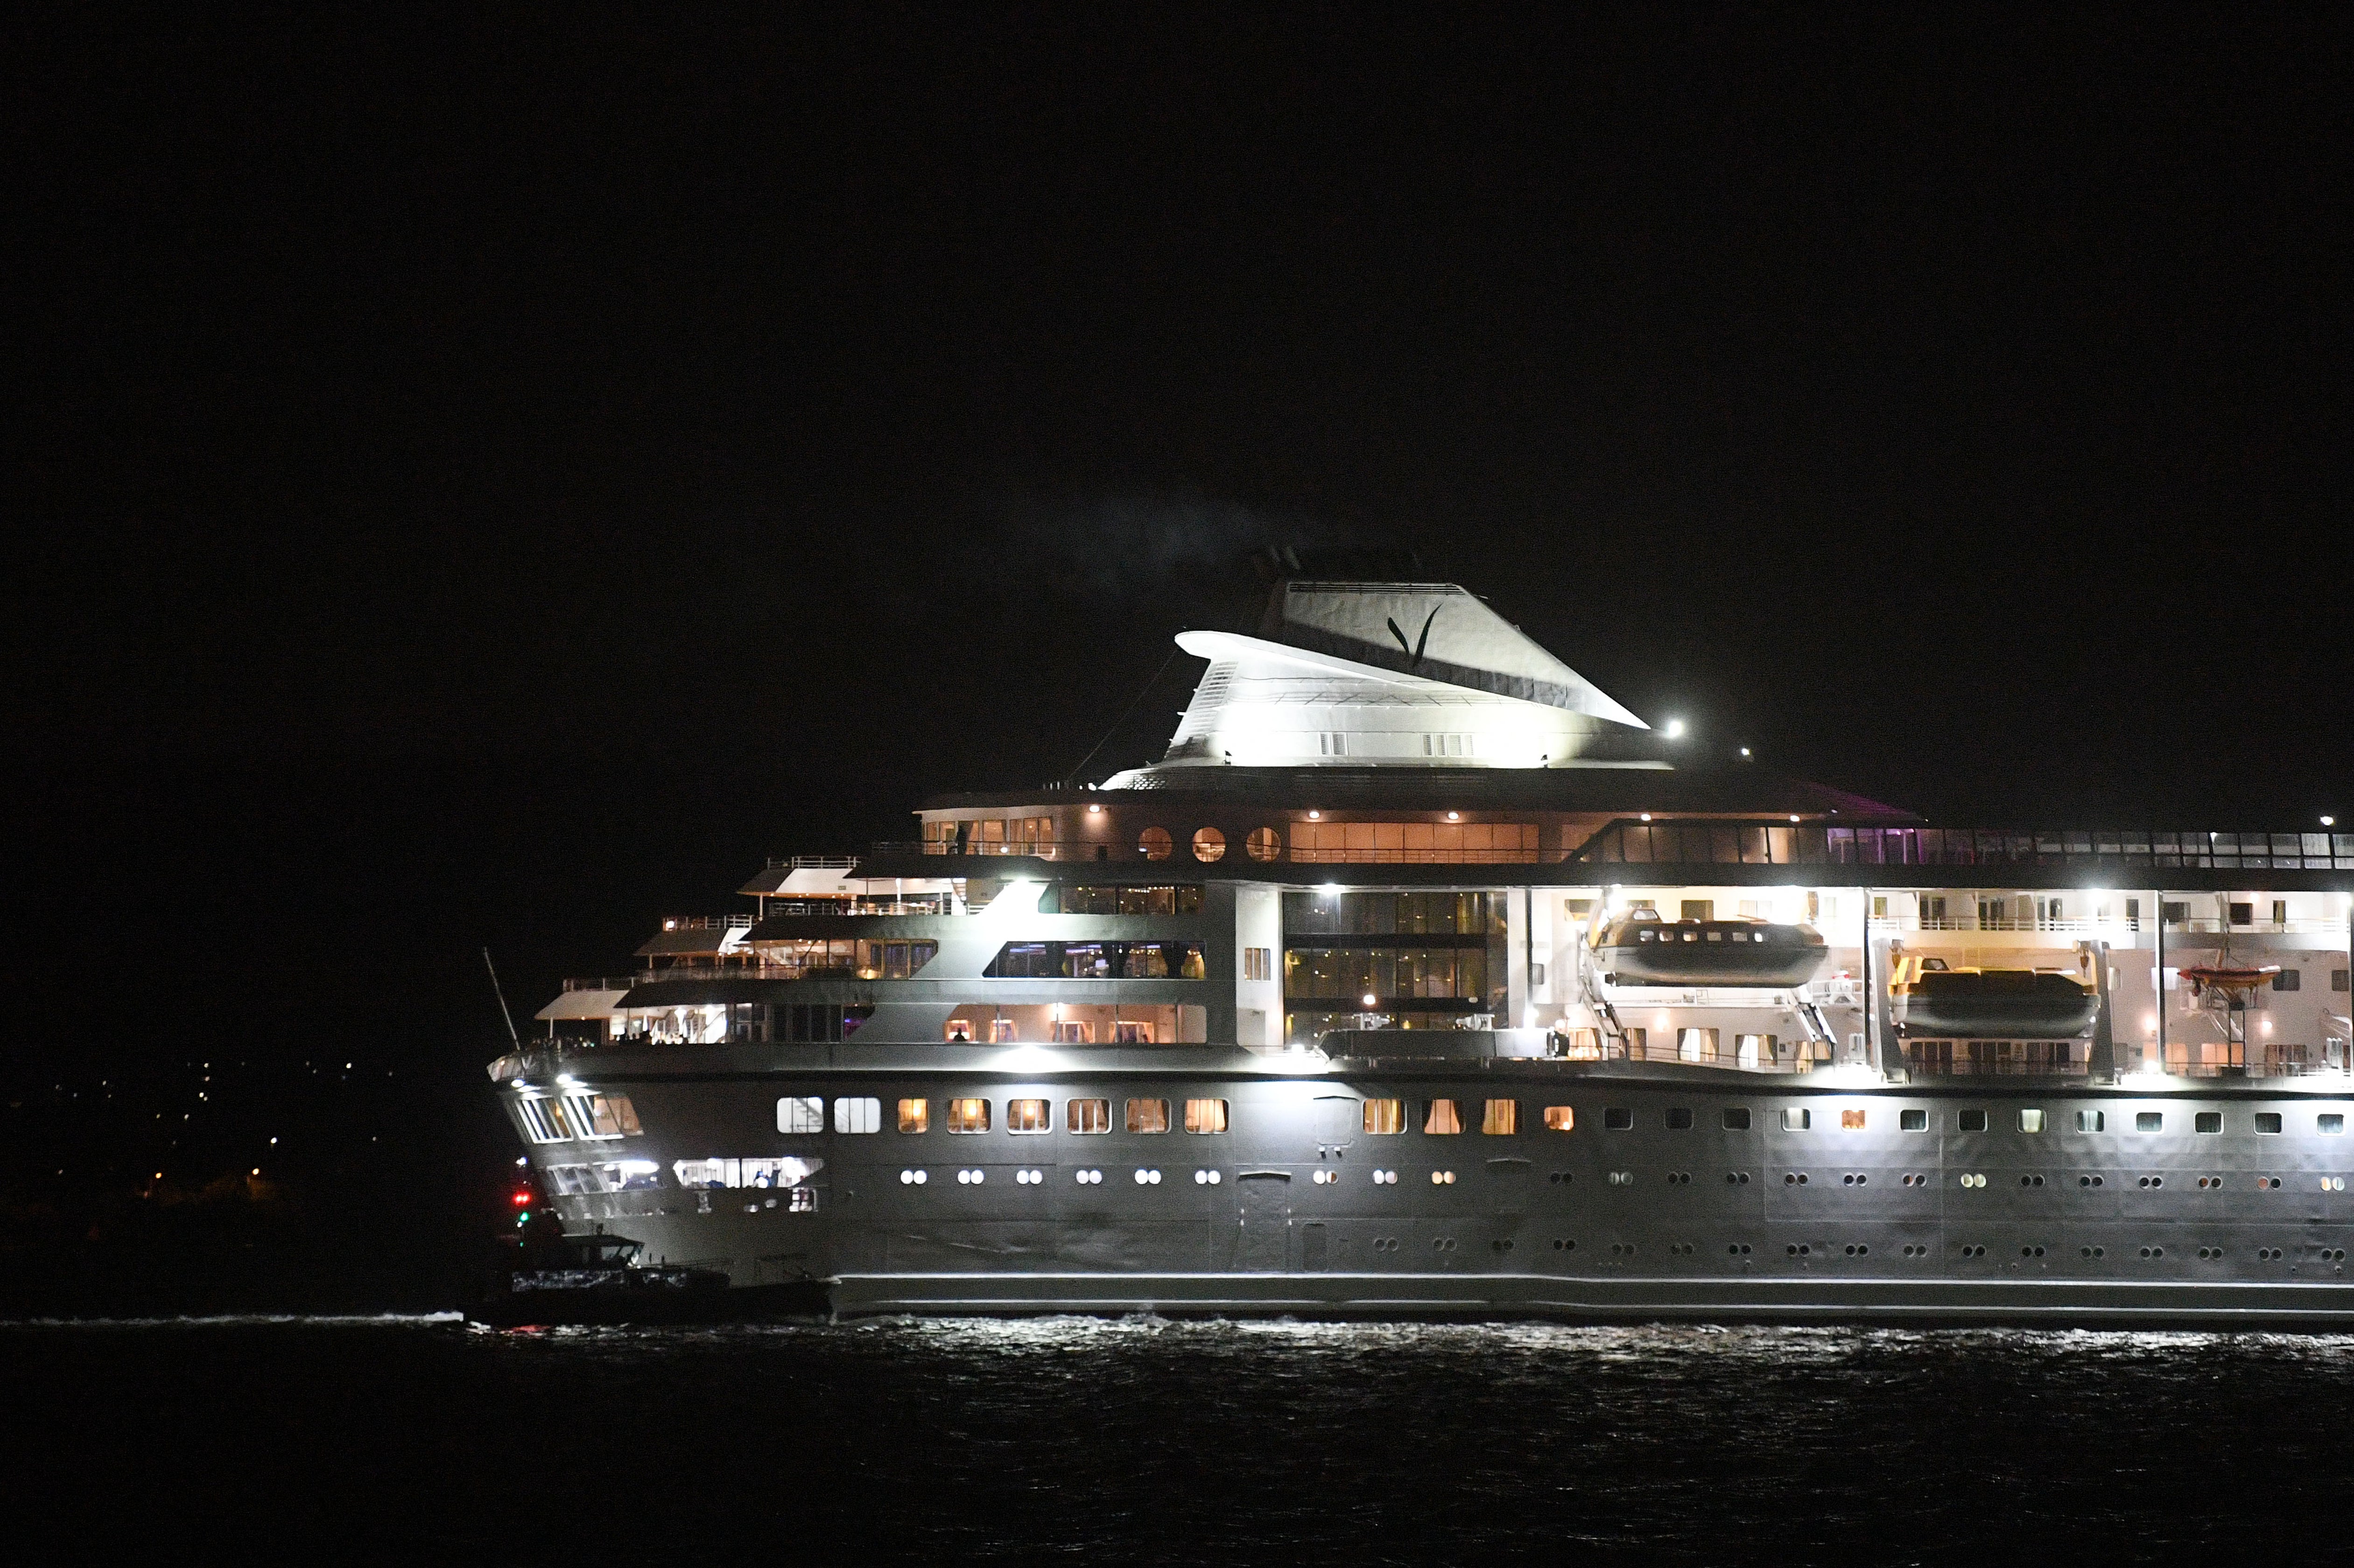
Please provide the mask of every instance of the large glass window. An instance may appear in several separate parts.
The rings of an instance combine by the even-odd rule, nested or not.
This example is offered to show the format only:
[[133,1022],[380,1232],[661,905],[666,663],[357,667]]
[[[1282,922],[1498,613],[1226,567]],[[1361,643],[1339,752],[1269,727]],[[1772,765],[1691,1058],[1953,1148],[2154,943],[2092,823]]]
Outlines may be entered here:
[[834,1131],[843,1134],[871,1134],[879,1132],[881,1122],[881,1101],[873,1097],[843,1097],[833,1101]]
[[780,1097],[777,1105],[777,1131],[788,1134],[804,1134],[822,1131],[824,1125],[824,1107],[822,1096]]
[[1206,967],[1202,947],[1198,943],[1110,941],[1081,942],[1042,941],[1007,943],[982,971],[987,978],[1064,978],[1096,980],[1173,978],[1193,980],[1206,978]]
[[[1060,913],[1138,916],[1194,915],[1200,912],[1203,889],[1198,885],[1161,885],[1127,886],[1070,885],[1048,893]],[[1045,898],[1041,901],[1041,912],[1055,912]]]

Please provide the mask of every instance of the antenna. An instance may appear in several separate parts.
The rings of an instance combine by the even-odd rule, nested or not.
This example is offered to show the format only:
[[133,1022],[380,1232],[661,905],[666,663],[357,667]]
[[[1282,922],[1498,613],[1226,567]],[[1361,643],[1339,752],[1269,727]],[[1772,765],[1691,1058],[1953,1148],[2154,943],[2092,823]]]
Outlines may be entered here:
[[520,1047],[519,1036],[498,980],[489,948],[483,947],[482,955],[510,1035],[511,1041],[519,1051]]

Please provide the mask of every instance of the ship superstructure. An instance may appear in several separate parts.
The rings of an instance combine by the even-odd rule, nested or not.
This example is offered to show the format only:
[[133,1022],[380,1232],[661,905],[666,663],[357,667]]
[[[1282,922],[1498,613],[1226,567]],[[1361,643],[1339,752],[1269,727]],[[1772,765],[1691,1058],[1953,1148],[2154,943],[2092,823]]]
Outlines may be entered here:
[[2341,1266],[2354,1234],[2348,1045],[2354,833],[1964,830],[1734,760],[1704,767],[1457,585],[1321,570],[1288,559],[1248,630],[1185,632],[1180,646],[1208,662],[1164,758],[1092,785],[931,800],[912,841],[773,863],[743,887],[744,912],[664,920],[629,975],[572,982],[537,1015],[546,1033],[490,1069],[568,1231],[625,1234],[651,1261],[725,1271],[738,1286],[811,1283],[841,1311],[1119,1308],[2292,1320],[2354,1319]]

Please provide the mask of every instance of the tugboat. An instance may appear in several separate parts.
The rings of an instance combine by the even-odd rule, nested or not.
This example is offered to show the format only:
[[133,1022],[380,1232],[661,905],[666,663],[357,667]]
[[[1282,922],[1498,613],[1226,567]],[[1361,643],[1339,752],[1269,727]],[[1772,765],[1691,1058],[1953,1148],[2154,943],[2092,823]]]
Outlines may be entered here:
[[566,1235],[524,1248],[513,1266],[494,1271],[490,1288],[473,1316],[504,1328],[529,1324],[673,1322],[737,1315],[744,1309],[741,1293],[730,1293],[726,1271],[688,1265],[649,1264],[642,1260],[642,1242],[603,1233]]

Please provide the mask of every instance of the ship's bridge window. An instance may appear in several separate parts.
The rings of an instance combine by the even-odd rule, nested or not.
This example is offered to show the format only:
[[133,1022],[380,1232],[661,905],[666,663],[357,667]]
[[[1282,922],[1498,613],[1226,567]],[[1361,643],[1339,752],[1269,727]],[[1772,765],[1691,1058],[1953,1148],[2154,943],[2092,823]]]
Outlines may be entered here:
[[547,1167],[545,1173],[560,1195],[585,1195],[615,1192],[659,1189],[659,1164],[654,1160],[634,1160],[599,1164],[579,1164]]
[[1396,1098],[1368,1098],[1363,1102],[1363,1130],[1366,1135],[1382,1136],[1404,1133],[1405,1126],[1404,1102]]
[[970,1134],[985,1133],[990,1129],[991,1117],[990,1102],[984,1097],[955,1097],[946,1101],[946,1130],[952,1134]]
[[1190,1098],[1185,1102],[1184,1128],[1190,1134],[1223,1134],[1228,1130],[1228,1102],[1222,1098]]
[[1066,1102],[1066,1130],[1072,1134],[1093,1135],[1108,1133],[1111,1126],[1108,1098],[1075,1098]]
[[879,1132],[881,1124],[880,1099],[874,1097],[842,1097],[833,1101],[833,1123],[835,1132],[843,1134],[872,1134]]
[[928,1102],[922,1098],[903,1098],[897,1101],[897,1129],[904,1134],[923,1134],[928,1130]]
[[1782,1130],[1806,1130],[1811,1128],[1811,1109],[1801,1107],[1784,1107],[1780,1114]]
[[1982,1133],[1988,1131],[1988,1112],[1983,1109],[1967,1109],[1958,1112],[1956,1121],[1957,1130],[1967,1133],[1973,1132]]
[[777,1103],[776,1127],[779,1133],[803,1134],[822,1131],[824,1125],[824,1107],[822,1097],[781,1097]]
[[1633,1119],[1631,1107],[1606,1107],[1604,1112],[1604,1126],[1606,1130],[1625,1130],[1631,1129]]
[[642,1128],[629,1097],[622,1096],[577,1094],[555,1097],[522,1099],[515,1103],[530,1140],[540,1143],[576,1140],[593,1141],[642,1135]]
[[1749,1107],[1745,1106],[1726,1106],[1724,1109],[1724,1130],[1728,1132],[1747,1132],[1749,1128]]
[[2254,1117],[2254,1131],[2260,1135],[2279,1135],[2283,1130],[2283,1118],[2280,1112],[2257,1112]]
[[1170,1129],[1169,1102],[1162,1098],[1130,1098],[1126,1101],[1125,1122],[1127,1131],[1133,1134],[1166,1134]]
[[1005,1129],[1009,1134],[1045,1134],[1052,1130],[1050,1101],[1044,1098],[1016,1098],[1007,1101]]
[[1458,1135],[1464,1129],[1457,1101],[1450,1099],[1433,1099],[1426,1103],[1423,1131],[1431,1135]]
[[2018,1114],[2020,1130],[2024,1133],[2039,1134],[2044,1130],[2045,1114],[2041,1108],[2020,1108]]
[[2164,1113],[2158,1111],[2142,1111],[2136,1114],[2136,1132],[2140,1133],[2155,1133],[2162,1131],[2164,1127]]
[[1547,1106],[1544,1109],[1544,1124],[1546,1132],[1574,1132],[1577,1127],[1577,1112],[1565,1106]]
[[1518,1133],[1517,1100],[1490,1098],[1484,1101],[1481,1131],[1484,1135],[1510,1136]]

